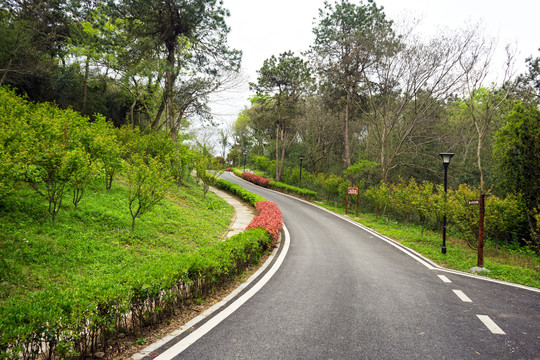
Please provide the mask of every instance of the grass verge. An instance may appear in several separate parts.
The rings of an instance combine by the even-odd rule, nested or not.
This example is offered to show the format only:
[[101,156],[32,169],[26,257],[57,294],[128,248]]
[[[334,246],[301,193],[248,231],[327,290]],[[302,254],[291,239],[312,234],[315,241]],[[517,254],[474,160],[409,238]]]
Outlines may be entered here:
[[[423,236],[421,226],[415,225],[407,225],[383,218],[378,218],[373,214],[360,213],[358,218],[352,219],[383,234],[416,251],[440,265],[447,268],[467,272],[473,267],[477,265],[477,251],[472,249],[464,242],[451,236],[451,228],[447,240],[447,255],[441,253],[442,238],[440,232],[425,230]],[[530,250],[514,247],[496,247],[490,242],[486,242],[484,249],[484,266],[490,272],[482,272],[480,275],[537,288],[540,288],[540,257]],[[317,204],[331,211],[344,215],[346,210],[341,207],[332,206],[318,201]]]

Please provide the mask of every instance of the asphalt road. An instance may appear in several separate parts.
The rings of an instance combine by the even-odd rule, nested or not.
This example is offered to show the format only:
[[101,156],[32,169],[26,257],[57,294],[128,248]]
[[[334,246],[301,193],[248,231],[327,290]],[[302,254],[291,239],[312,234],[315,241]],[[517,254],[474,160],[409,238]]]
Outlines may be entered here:
[[174,345],[203,325],[198,325],[146,358],[159,360],[176,359],[540,359],[540,292],[484,280],[439,268],[431,263],[419,260],[400,247],[344,219],[312,205],[259,187],[226,174],[225,179],[237,183],[277,204],[282,211],[290,237],[290,244],[279,268],[263,287],[235,311],[197,340],[190,340],[179,354]]

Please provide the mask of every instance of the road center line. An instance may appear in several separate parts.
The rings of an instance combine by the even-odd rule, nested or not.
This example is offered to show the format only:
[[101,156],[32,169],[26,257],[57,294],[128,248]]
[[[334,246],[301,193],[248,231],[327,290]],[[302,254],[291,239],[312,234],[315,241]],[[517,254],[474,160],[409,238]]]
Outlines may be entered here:
[[448,279],[445,275],[436,275],[445,283],[452,283],[452,281]]
[[476,315],[492,333],[495,334],[505,335],[506,334],[490,317],[486,315]]
[[464,302],[472,302],[472,300],[460,290],[455,290],[454,288],[453,292]]

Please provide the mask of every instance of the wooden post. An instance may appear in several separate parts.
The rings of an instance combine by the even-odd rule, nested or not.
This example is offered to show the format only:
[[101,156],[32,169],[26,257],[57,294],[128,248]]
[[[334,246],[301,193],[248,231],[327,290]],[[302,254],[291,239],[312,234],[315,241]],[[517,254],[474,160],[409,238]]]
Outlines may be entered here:
[[484,236],[484,225],[485,199],[485,195],[481,193],[479,201],[479,225],[478,248],[478,257],[477,266],[481,268],[483,267],[483,258]]

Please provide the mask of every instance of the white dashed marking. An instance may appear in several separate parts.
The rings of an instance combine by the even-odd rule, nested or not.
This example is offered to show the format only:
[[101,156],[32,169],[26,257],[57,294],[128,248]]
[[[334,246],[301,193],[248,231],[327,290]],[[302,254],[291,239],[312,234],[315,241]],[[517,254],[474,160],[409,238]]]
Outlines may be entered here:
[[445,283],[452,283],[452,281],[448,279],[445,275],[436,275]]
[[490,317],[486,315],[476,315],[492,333],[495,334],[505,335],[506,334]]
[[472,300],[460,290],[455,290],[454,288],[453,292],[464,302],[472,302]]

